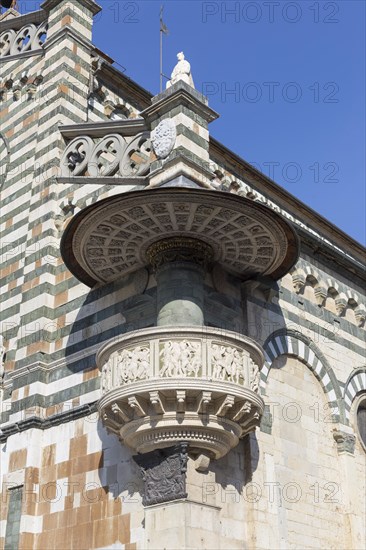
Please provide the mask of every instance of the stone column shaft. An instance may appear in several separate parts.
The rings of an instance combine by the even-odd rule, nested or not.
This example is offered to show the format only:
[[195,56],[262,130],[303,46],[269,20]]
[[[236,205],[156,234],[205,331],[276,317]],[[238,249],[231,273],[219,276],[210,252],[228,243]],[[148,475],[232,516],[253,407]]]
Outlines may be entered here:
[[147,252],[150,263],[155,270],[157,283],[157,306],[158,310],[157,321],[157,326],[181,326],[204,325],[204,288],[203,288],[205,273],[213,257],[213,251],[209,245],[198,240],[190,238],[176,238],[172,237],[158,242],[152,245]]
[[157,326],[168,325],[172,326],[181,325],[204,325],[203,300],[204,300],[203,289],[203,285],[204,273],[202,268],[192,262],[172,262],[161,266],[156,270],[157,288],[157,301],[158,313]]

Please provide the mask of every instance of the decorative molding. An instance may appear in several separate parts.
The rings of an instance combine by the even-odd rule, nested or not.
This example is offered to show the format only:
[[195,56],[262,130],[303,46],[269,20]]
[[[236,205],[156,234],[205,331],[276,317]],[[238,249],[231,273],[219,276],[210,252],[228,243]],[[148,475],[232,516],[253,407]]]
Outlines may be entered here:
[[8,73],[4,79],[0,79],[0,100],[8,99],[9,94],[13,96],[14,100],[19,100],[25,90],[29,100],[34,98],[39,86],[43,81],[43,77],[40,71],[34,75],[30,75],[25,69],[15,81],[15,76],[12,72]]
[[366,392],[366,366],[358,368],[352,372],[345,385],[343,395],[345,404],[346,416],[347,420],[349,421],[352,404],[357,394],[364,392]]
[[366,309],[357,293],[341,284],[332,278],[326,276],[326,274],[322,273],[313,266],[301,259],[291,272],[294,289],[297,294],[301,293],[307,284],[313,287],[315,300],[319,307],[325,306],[326,300],[329,296],[334,299],[336,311],[338,316],[342,316],[348,307],[354,310],[355,320],[356,324],[361,327],[365,324],[366,316]]
[[185,498],[188,496],[186,490],[186,476],[188,456],[188,443],[182,442],[172,447],[160,449],[142,455],[134,456],[133,458],[140,468],[144,483],[143,505],[148,506]]
[[97,402],[86,404],[64,412],[53,415],[47,418],[42,418],[34,416],[12,424],[3,425],[0,431],[0,443],[4,443],[11,435],[32,429],[38,429],[43,430],[79,419],[94,413],[97,411]]
[[86,135],[92,138],[102,138],[110,134],[118,134],[124,137],[129,136],[133,136],[147,131],[147,125],[143,119],[137,118],[139,119],[132,119],[113,121],[105,121],[91,122],[79,124],[65,125],[60,124],[59,127],[60,132],[65,139],[74,139],[82,135]]
[[[94,0],[73,0],[78,3],[83,7],[88,10],[94,15],[98,14],[102,9]],[[49,12],[55,8],[57,8],[60,2],[60,0],[45,0],[41,5],[41,7],[44,11]]]

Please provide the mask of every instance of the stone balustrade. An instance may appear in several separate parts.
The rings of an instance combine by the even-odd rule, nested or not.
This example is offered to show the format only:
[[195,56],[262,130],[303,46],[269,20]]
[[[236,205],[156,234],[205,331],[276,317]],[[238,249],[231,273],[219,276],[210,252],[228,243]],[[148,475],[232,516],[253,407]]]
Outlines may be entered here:
[[103,346],[96,357],[101,373],[102,397],[99,403],[101,418],[109,430],[116,434],[128,445],[139,452],[145,453],[153,449],[170,446],[182,440],[189,443],[191,451],[217,458],[222,456],[238,443],[239,439],[251,431],[258,425],[263,409],[263,401],[258,394],[260,369],[263,364],[263,354],[259,346],[251,339],[235,333],[209,327],[154,327],[126,335]]
[[61,178],[73,178],[81,176],[96,178],[102,178],[112,176],[128,178],[144,176],[149,172],[151,159],[151,145],[149,132],[142,132],[132,138],[127,138],[121,134],[115,133],[104,136],[100,139],[94,139],[86,134],[74,139],[67,145],[60,163],[61,173]]
[[40,24],[34,24],[32,23],[24,26],[19,30],[10,29],[5,31],[0,34],[0,58],[3,58],[7,56],[11,56],[41,49],[46,40],[48,27],[47,21]]

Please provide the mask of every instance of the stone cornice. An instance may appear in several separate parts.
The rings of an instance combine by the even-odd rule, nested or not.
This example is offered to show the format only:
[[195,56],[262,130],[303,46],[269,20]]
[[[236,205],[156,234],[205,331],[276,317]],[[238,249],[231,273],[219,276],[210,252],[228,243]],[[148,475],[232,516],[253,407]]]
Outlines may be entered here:
[[150,122],[158,118],[163,114],[170,111],[176,107],[183,105],[198,114],[208,122],[216,120],[219,116],[216,112],[209,107],[207,103],[207,99],[201,94],[183,82],[177,82],[164,92],[156,96],[152,100],[152,104],[144,110],[141,114],[148,122]]
[[[153,95],[148,91],[120,71],[110,63],[104,59],[100,58],[100,62],[94,74],[102,79],[106,85],[119,91],[117,92],[126,94],[126,98],[130,103],[135,105],[140,110],[144,109],[150,105]],[[94,51],[97,56],[99,56],[98,51],[94,46]]]
[[60,131],[63,136],[68,139],[73,139],[82,135],[85,134],[93,138],[102,137],[109,134],[116,133],[126,136],[133,136],[148,129],[143,119],[128,119],[126,120],[92,122],[80,124],[62,125],[59,126]]
[[38,429],[43,430],[79,419],[94,413],[97,411],[97,406],[96,401],[92,403],[86,404],[64,412],[53,415],[47,418],[42,418],[35,416],[25,419],[25,420],[3,426],[0,432],[0,443],[6,442],[9,437],[17,433],[21,433],[30,429]]
[[16,17],[7,18],[1,21],[0,22],[0,33],[7,30],[11,29],[16,31],[27,25],[32,24],[39,24],[43,21],[47,19],[47,13],[43,10],[39,10],[37,11],[28,13],[24,15],[20,15]]
[[31,50],[26,52],[22,52],[14,55],[10,55],[0,58],[1,62],[1,63],[18,60],[19,59],[23,59],[31,57],[36,56],[44,55],[44,48],[40,48],[36,50]]
[[43,47],[46,51],[53,47],[55,44],[64,38],[67,37],[77,42],[82,46],[89,50],[92,48],[92,43],[88,40],[84,38],[81,34],[68,25],[66,25],[48,38]]
[[[334,246],[339,246],[339,251],[343,251],[343,258],[350,262],[358,262],[360,268],[365,265],[366,250],[361,244],[345,233],[322,216],[268,177],[256,169],[237,154],[227,148],[221,143],[212,137],[210,137],[210,156],[220,160],[227,165],[227,169],[239,172],[240,175],[248,179],[248,183],[253,185],[267,197],[279,206],[290,213],[295,219],[299,219],[303,224],[307,224],[309,229],[318,234],[318,239],[305,229],[304,230],[309,239],[321,242],[322,246],[327,244],[321,238],[330,239],[328,247],[329,252],[335,253]],[[301,211],[301,219],[297,217],[296,212]]]
[[148,184],[148,177],[119,177],[110,176],[104,177],[72,176],[70,177],[57,177],[56,179],[57,183],[62,184],[83,185],[90,184],[102,186],[107,185],[132,186],[136,186],[136,190],[141,187],[146,187]]

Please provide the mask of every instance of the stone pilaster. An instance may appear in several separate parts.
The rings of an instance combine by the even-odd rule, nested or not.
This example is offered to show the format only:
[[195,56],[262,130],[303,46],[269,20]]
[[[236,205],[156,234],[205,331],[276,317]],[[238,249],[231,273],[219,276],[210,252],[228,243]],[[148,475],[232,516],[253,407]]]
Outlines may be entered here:
[[92,36],[92,22],[93,16],[97,14],[101,9],[94,0],[45,0],[41,6],[43,10],[48,13],[48,21],[49,25],[48,36],[49,40],[60,31],[64,31],[67,27],[75,32],[79,33],[85,40],[90,41]]
[[[210,187],[210,182],[213,177],[210,169],[209,156],[209,139],[208,124],[219,116],[209,107],[207,99],[193,88],[184,82],[178,81],[167,90],[159,94],[152,99],[152,105],[143,111],[142,114],[152,131],[152,141],[157,159],[151,165],[150,186],[168,185],[188,187],[195,186]],[[167,142],[166,152],[162,152],[156,144],[157,140],[154,136],[158,136],[160,129],[164,130],[163,125],[172,127],[170,138],[163,137]]]

